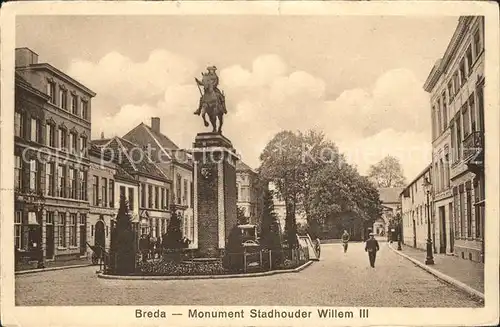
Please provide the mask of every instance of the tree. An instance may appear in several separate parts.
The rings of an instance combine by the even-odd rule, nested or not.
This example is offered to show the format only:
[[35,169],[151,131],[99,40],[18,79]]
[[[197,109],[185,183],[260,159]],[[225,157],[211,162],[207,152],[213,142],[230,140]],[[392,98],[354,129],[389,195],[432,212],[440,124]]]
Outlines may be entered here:
[[116,223],[112,229],[110,249],[112,261],[112,272],[119,275],[126,275],[134,272],[135,268],[135,255],[134,234],[132,226],[132,218],[129,212],[129,208],[128,203],[124,196],[120,196],[120,205],[116,219]]
[[167,249],[179,249],[183,247],[182,238],[181,225],[181,221],[177,214],[175,210],[172,210],[171,218],[167,227],[167,231],[165,236],[163,240],[163,247]]
[[237,221],[239,225],[249,224],[248,223],[248,217],[246,217],[245,212],[245,208],[237,206]]
[[286,216],[285,221],[285,226],[287,242],[290,250],[298,245],[296,234],[296,223],[295,214],[300,196],[301,184],[301,141],[298,135],[290,131],[282,131],[274,136],[274,137],[265,147],[260,157],[261,163],[259,170],[261,177],[273,182],[276,185],[278,194],[284,199]]
[[381,160],[377,164],[371,165],[368,176],[373,183],[378,187],[398,187],[405,186],[406,182],[401,164],[397,158],[388,155]]
[[263,248],[273,251],[271,253],[273,260],[273,268],[282,262],[281,233],[277,216],[274,211],[273,191],[266,189],[263,195],[263,207],[261,219],[261,244]]

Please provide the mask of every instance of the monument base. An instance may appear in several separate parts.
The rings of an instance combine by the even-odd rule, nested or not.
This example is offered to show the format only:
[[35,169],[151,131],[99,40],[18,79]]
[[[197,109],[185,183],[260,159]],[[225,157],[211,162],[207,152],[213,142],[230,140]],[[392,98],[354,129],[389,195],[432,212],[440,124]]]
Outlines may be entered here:
[[218,133],[198,133],[195,139],[193,152],[194,164],[194,214],[197,251],[199,256],[206,258],[221,257],[226,246],[226,241],[230,231],[237,222],[237,210],[236,203],[237,199],[236,178],[236,162],[238,158],[230,140]]

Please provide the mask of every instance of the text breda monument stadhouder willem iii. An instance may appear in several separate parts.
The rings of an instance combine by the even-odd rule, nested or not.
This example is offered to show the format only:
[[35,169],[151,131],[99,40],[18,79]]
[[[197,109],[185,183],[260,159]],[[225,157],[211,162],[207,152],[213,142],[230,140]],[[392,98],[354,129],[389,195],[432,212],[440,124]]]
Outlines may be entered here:
[[201,115],[205,126],[209,126],[206,117],[208,115],[212,128],[212,132],[198,133],[195,139],[193,152],[194,162],[194,205],[195,237],[199,254],[203,257],[218,257],[226,246],[226,241],[231,230],[237,221],[237,214],[236,163],[238,158],[230,140],[222,135],[223,116],[226,112],[225,99],[224,95],[218,88],[218,78],[215,67],[207,67],[208,73],[202,73],[202,81],[195,79],[201,94],[199,106],[194,114]]

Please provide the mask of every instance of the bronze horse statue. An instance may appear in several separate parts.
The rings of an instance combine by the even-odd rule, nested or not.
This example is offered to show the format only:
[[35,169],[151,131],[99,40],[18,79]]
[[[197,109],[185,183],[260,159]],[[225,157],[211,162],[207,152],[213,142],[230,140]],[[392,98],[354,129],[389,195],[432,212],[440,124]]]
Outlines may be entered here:
[[[212,81],[212,78],[207,73],[202,73],[203,78],[201,82],[197,81],[198,85],[203,85],[204,91],[200,101],[201,113],[205,126],[207,127],[210,125],[206,119],[207,114],[210,122],[212,126],[212,132],[221,134],[222,130],[223,120],[223,116],[226,111],[225,104],[225,98],[223,93],[218,90]],[[219,123],[217,128],[217,119]]]

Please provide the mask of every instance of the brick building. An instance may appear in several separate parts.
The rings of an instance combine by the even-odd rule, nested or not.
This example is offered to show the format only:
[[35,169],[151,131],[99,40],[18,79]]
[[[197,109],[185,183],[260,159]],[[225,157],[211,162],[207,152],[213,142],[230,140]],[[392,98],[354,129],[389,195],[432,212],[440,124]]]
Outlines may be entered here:
[[259,224],[258,209],[258,204],[260,195],[258,185],[258,176],[256,172],[241,160],[238,160],[236,164],[237,204],[238,207],[243,209],[244,214],[250,224]]
[[16,75],[15,80],[15,145],[14,149],[15,163],[15,242],[20,260],[58,260],[77,259],[85,256],[86,227],[89,210],[87,191],[87,179],[89,167],[88,147],[91,124],[91,98],[95,96],[94,92],[50,64],[38,62],[38,55],[28,48],[18,48],[15,52]]
[[485,84],[484,69],[484,17],[465,16],[460,18],[456,29],[442,58],[438,60],[432,69],[424,85],[424,89],[431,94],[431,99],[433,130],[433,155],[435,211],[438,223],[441,228],[439,248],[440,252],[453,253],[462,258],[477,261],[484,261],[484,213],[485,197],[484,174],[484,97],[483,89]]

